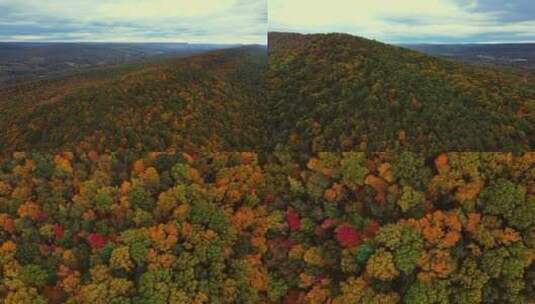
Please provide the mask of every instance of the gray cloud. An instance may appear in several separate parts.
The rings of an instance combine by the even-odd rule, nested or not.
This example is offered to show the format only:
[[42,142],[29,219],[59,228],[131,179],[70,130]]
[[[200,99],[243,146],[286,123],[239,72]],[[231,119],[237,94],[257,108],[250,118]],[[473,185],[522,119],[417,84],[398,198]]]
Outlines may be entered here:
[[475,6],[472,10],[476,12],[489,13],[495,13],[496,15],[501,21],[508,22],[535,20],[535,2],[532,0],[478,0]]
[[189,0],[161,0],[157,3],[153,0],[136,0],[131,2],[123,0],[106,1],[70,0],[67,6],[63,0],[28,0],[24,2],[16,0],[0,0],[0,40],[7,41],[152,41],[235,43],[266,43],[267,19],[266,0],[207,0],[193,3]]
[[300,0],[269,0],[270,17],[269,22],[270,30],[281,31],[294,31],[307,33],[322,32],[346,32],[357,35],[392,43],[438,43],[535,42],[535,5],[532,0],[379,0],[336,0],[322,1]]

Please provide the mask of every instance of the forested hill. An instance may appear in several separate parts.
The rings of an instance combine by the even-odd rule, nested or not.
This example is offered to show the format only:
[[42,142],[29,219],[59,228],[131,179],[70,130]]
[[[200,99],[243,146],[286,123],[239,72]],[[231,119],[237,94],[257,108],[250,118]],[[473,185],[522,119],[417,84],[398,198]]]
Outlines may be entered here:
[[[465,67],[414,52],[344,35],[306,36],[273,33],[269,61],[264,48],[248,47],[134,66],[96,71],[66,78],[28,83],[0,90],[0,152],[0,189],[0,304],[149,304],[311,303],[350,304],[445,303],[533,304],[535,293],[535,153],[451,152],[433,154],[432,150],[481,148],[501,150],[533,147],[533,82],[497,71]],[[354,147],[368,152],[315,152],[322,150],[346,150]],[[415,153],[394,149],[427,150]],[[393,151],[370,153],[383,148]]]
[[382,151],[400,148],[434,153],[440,151],[504,151],[527,150],[535,148],[535,80],[498,70],[460,64],[436,58],[414,51],[344,34],[327,34],[305,35],[286,33],[269,33],[269,70],[268,77],[270,118],[277,140],[302,151],[332,151],[356,149],[371,151]]
[[280,145],[309,155],[321,151],[381,151],[408,150],[426,153],[431,156],[446,151],[524,151],[535,149],[535,80],[499,70],[459,64],[413,51],[343,34],[304,35],[280,33],[269,33],[269,57],[264,47],[251,46],[217,51],[185,58],[166,59],[148,63],[96,70],[77,75],[25,83],[0,89],[0,148],[4,152],[31,150],[48,151],[81,149],[104,151],[132,150],[143,151],[268,151]]
[[5,153],[14,150],[70,150],[77,148],[116,151],[122,149],[132,149],[145,151],[248,150],[257,148],[256,144],[263,142],[261,118],[263,102],[258,101],[265,96],[264,78],[267,60],[265,47],[252,46],[212,52],[191,57],[163,60],[153,63],[100,70],[66,78],[43,80],[0,89],[0,147]]

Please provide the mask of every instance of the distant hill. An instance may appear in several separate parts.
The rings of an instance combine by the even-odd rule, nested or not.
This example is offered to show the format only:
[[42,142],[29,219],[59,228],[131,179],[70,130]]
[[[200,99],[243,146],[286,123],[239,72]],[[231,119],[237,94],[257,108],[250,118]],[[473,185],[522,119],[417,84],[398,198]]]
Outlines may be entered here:
[[211,52],[186,58],[165,59],[148,63],[96,70],[78,75],[34,81],[0,89],[0,146],[4,152],[35,149],[45,151],[80,148],[114,151],[122,149],[133,149],[141,151],[163,151],[170,150],[193,151],[203,148],[207,150],[241,150],[253,149],[262,139],[261,107],[264,103],[259,100],[265,96],[263,77],[267,61],[265,47],[250,46]]
[[512,151],[533,149],[535,145],[535,79],[497,70],[459,64],[402,48],[344,34],[329,34],[305,35],[286,33],[269,33],[269,71],[268,75],[270,122],[273,127],[274,142],[296,148],[301,151],[334,151],[356,149],[374,151],[405,149],[435,153],[439,151]]
[[131,63],[156,57],[166,57],[187,56],[212,50],[238,47],[236,45],[204,44],[172,43],[20,43],[0,42],[0,86],[38,77],[46,77],[53,74],[82,71],[89,68],[102,67],[119,64]]
[[465,62],[494,67],[501,67],[515,69],[519,71],[531,72],[535,71],[535,43],[527,43],[523,44],[448,44],[444,45],[438,44],[424,44],[402,45],[404,47],[427,53],[433,55],[458,60]]

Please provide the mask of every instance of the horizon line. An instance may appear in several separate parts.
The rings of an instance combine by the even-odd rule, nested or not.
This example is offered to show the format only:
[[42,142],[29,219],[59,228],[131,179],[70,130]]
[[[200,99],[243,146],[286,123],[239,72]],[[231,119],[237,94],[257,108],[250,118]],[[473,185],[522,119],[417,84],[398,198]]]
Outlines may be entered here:
[[98,41],[68,40],[56,40],[48,41],[38,40],[34,41],[24,40],[0,40],[0,43],[43,43],[41,44],[50,43],[63,43],[61,44],[75,43],[82,44],[80,43],[95,44],[102,44],[106,43],[115,44],[179,44],[202,45],[225,45],[232,46],[239,45],[243,46],[254,45],[266,45],[266,43],[252,43],[234,42],[236,43],[228,42],[173,42],[167,41],[163,42],[153,41]]
[[482,42],[401,42],[391,43],[394,45],[484,45],[517,44],[535,44],[535,41],[486,41]]

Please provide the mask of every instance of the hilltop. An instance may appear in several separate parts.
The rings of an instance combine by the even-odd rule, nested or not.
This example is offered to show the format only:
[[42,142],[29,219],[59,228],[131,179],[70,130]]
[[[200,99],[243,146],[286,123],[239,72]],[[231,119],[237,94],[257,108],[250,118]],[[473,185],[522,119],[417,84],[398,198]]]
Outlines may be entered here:
[[535,79],[499,70],[456,63],[410,50],[344,34],[327,34],[305,35],[289,33],[269,33],[269,69],[268,78],[270,119],[278,142],[293,147],[299,146],[299,151],[335,151],[355,149],[370,151],[383,151],[401,148],[416,151],[505,151],[528,150],[535,147]]
[[26,150],[50,151],[55,150],[71,150],[76,148],[115,151],[122,149],[132,149],[141,151],[192,150],[244,150],[256,148],[256,144],[262,142],[260,108],[264,104],[259,100],[264,97],[263,77],[267,62],[265,49],[257,46],[248,46],[181,58],[163,59],[147,63],[102,69],[71,76],[32,81],[0,89],[0,146],[4,152]]

